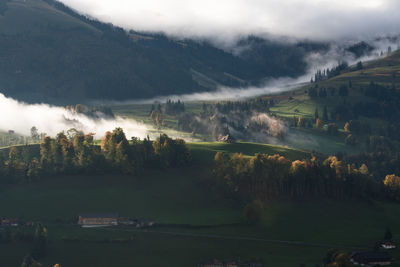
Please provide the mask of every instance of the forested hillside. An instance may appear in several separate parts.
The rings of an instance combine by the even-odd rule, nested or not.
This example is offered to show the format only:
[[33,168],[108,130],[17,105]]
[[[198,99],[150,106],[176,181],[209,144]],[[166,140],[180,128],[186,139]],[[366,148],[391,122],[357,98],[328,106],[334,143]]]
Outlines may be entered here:
[[283,44],[252,37],[246,38],[237,44],[241,53],[235,54],[217,48],[206,42],[172,40],[163,35],[145,34],[132,31],[127,32],[122,29],[83,16],[54,0],[0,0],[0,92],[12,97],[31,102],[42,101],[56,103],[75,102],[84,99],[112,99],[119,100],[145,98],[154,96],[212,90],[220,85],[241,86],[258,83],[265,77],[296,76],[303,74],[306,68],[304,57],[307,52],[328,49],[325,44],[313,43]]

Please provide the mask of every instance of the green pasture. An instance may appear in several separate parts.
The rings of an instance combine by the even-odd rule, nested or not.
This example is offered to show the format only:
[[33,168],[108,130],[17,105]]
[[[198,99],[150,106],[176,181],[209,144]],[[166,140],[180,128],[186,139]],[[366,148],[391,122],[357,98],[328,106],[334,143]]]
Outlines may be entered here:
[[[243,259],[260,258],[269,266],[298,266],[302,263],[312,266],[322,263],[323,256],[330,247],[340,248],[346,251],[352,251],[357,249],[368,250],[377,241],[381,239],[387,226],[391,227],[397,241],[400,236],[400,205],[376,202],[370,203],[348,200],[337,201],[329,200],[294,202],[266,202],[262,221],[257,225],[246,225],[242,217],[242,205],[219,197],[201,181],[210,176],[210,166],[200,165],[180,170],[164,171],[148,171],[137,177],[115,176],[110,175],[98,176],[63,176],[32,184],[10,186],[2,187],[0,191],[0,208],[2,216],[11,217],[21,216],[28,220],[39,220],[48,226],[49,235],[48,254],[41,262],[48,266],[58,262],[65,266],[122,266],[126,265],[141,266],[195,266],[201,261],[214,258],[225,259]],[[153,219],[160,223],[167,223],[171,225],[143,230],[133,228],[83,229],[71,224],[80,212],[119,212],[122,216]],[[2,262],[10,266],[17,266],[28,249],[29,244],[1,244]],[[132,239],[129,243],[119,243],[113,240]],[[183,226],[186,224],[204,226],[196,228]],[[74,242],[63,241],[64,239],[78,240]],[[281,243],[286,241],[299,243]],[[394,256],[400,256],[396,250]]]
[[201,162],[212,162],[216,153],[219,152],[226,152],[231,154],[238,153],[242,153],[246,157],[251,157],[258,153],[263,153],[271,155],[278,154],[286,157],[290,159],[303,159],[311,157],[308,152],[297,150],[283,146],[264,144],[244,142],[239,142],[230,144],[222,142],[195,142],[193,143],[188,143],[188,147],[191,149],[194,159],[195,160]]

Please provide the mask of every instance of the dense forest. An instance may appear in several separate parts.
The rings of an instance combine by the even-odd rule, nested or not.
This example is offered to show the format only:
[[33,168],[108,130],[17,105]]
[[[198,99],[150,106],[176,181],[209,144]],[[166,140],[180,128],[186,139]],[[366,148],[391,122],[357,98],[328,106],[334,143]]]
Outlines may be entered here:
[[368,167],[364,164],[359,167],[344,162],[333,156],[320,160],[315,157],[309,160],[299,160],[291,161],[280,155],[273,155],[257,154],[250,159],[245,159],[241,153],[231,156],[220,152],[215,155],[215,183],[220,190],[229,196],[251,201],[256,200],[292,199],[290,200],[302,199],[323,198],[346,199],[352,198],[371,199],[389,199],[398,201],[400,197],[400,177],[393,175],[383,176],[383,182],[375,179],[369,174]]

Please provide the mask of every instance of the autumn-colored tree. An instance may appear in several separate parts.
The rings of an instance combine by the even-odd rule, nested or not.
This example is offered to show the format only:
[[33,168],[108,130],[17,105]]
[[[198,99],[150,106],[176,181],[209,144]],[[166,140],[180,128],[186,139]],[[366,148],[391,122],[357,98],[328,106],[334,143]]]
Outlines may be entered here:
[[299,116],[297,122],[297,126],[300,127],[304,127],[305,125],[304,118],[301,116]]
[[57,134],[55,139],[52,143],[51,152],[53,157],[54,163],[54,165],[56,172],[62,172],[64,169],[64,153],[63,149],[69,141],[64,133],[65,132],[61,132]]
[[83,142],[80,150],[78,156],[77,160],[79,165],[80,166],[87,170],[93,167],[95,154],[93,146],[94,146],[94,137],[93,139],[94,133],[90,133],[83,136]]
[[230,173],[232,173],[230,160],[231,160],[230,156],[226,153],[221,152],[217,152],[214,158],[215,163],[214,172],[214,173],[219,180],[219,184],[225,184],[224,179],[230,180]]
[[342,161],[338,160],[339,159],[335,156],[329,156],[324,162],[324,164],[325,166],[329,166],[331,169],[335,170],[336,175],[339,177],[343,177],[347,171],[346,167],[345,166]]
[[316,129],[322,129],[323,125],[323,121],[319,118],[317,118],[316,121]]
[[158,129],[162,129],[161,128],[164,124],[164,118],[163,114],[159,111],[153,110],[150,115],[150,117],[156,125]]
[[[129,144],[123,131],[121,128],[117,128],[112,131],[106,133],[102,140],[101,147],[103,153],[107,161],[113,164],[116,162],[119,164],[125,160],[128,160],[129,156]],[[116,154],[117,150],[117,146],[119,146],[118,151],[118,158]]]
[[101,144],[101,149],[104,155],[107,160],[112,160],[112,157],[114,153],[114,143],[113,145],[111,141],[112,135],[113,134],[109,131],[107,131],[102,139]]
[[53,141],[49,136],[45,136],[47,137],[44,137],[40,145],[40,154],[41,156],[40,163],[44,171],[48,173],[52,173],[54,169],[53,163],[52,150],[52,145]]
[[17,147],[11,147],[9,153],[9,158],[7,171],[6,171],[9,177],[13,179],[13,182],[17,182],[18,183],[23,182],[24,178],[25,180],[27,165],[26,167],[26,162],[22,161],[20,153]]
[[134,162],[130,160],[130,149],[128,141],[124,139],[118,143],[116,147],[115,158],[115,162],[116,166],[122,170],[124,172],[128,174],[134,174],[135,170]]
[[29,181],[31,181],[35,180],[39,178],[42,172],[42,169],[39,161],[35,158],[30,162],[28,169],[27,176]]
[[346,132],[350,132],[350,123],[348,122],[346,122],[344,126],[345,133]]
[[384,185],[388,192],[388,196],[392,199],[396,201],[400,201],[400,177],[394,174],[390,175],[387,175],[384,180]]
[[10,148],[9,153],[9,163],[12,164],[21,160],[20,155],[20,153],[17,147],[14,146]]
[[76,135],[84,135],[82,131],[80,131],[75,128],[69,128],[71,129],[67,130],[67,136],[70,142],[74,142],[73,141]]
[[160,162],[160,167],[174,167],[187,165],[191,161],[191,156],[190,152],[186,146],[184,140],[180,139],[174,140],[170,138],[165,134],[161,134],[160,137],[155,140],[152,145],[154,150],[154,154],[159,158]]
[[335,257],[334,261],[327,265],[327,267],[352,267],[353,265],[350,260],[350,258],[348,254],[343,252],[338,252],[336,256]]
[[369,173],[369,172],[368,168],[366,164],[362,164],[360,168],[359,167],[359,172],[364,175],[368,175]]

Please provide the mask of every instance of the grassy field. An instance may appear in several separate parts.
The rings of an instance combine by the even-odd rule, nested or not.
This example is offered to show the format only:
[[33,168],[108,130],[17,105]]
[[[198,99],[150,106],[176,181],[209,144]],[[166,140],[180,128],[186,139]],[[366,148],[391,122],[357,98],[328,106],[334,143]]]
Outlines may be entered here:
[[[22,216],[26,219],[40,220],[49,227],[49,246],[48,255],[42,262],[49,266],[59,261],[65,266],[119,266],[125,265],[154,266],[194,266],[201,261],[212,258],[231,259],[261,258],[270,266],[297,266],[302,263],[313,265],[321,262],[322,257],[331,246],[351,251],[350,247],[371,248],[374,242],[380,239],[386,226],[390,226],[395,234],[400,231],[398,220],[400,213],[400,205],[376,203],[368,204],[355,201],[334,201],[324,200],[316,202],[281,203],[267,202],[263,219],[259,225],[253,226],[242,224],[241,205],[219,198],[200,183],[206,172],[203,168],[197,167],[195,172],[192,168],[168,172],[158,171],[147,172],[138,178],[105,176],[89,177],[85,176],[61,177],[31,185],[20,185],[0,190],[0,209],[4,216]],[[159,223],[179,224],[175,227],[169,226],[151,229],[147,232],[133,229],[83,229],[63,223],[71,220],[81,212],[104,212],[117,211],[124,216],[155,219]],[[28,248],[24,245],[3,245],[2,253],[9,251],[2,260],[10,266],[16,264],[16,254],[19,261]],[[133,241],[128,243],[109,243],[102,240],[133,237]],[[306,242],[302,245],[288,244],[275,242],[271,240]],[[207,225],[202,228],[192,228],[180,226],[182,224]],[[76,243],[61,241],[66,237],[84,240]],[[235,239],[244,237],[261,239],[257,240]],[[212,226],[220,224],[235,224],[224,226]],[[210,238],[210,234],[219,236]]]
[[290,159],[300,159],[309,158],[310,154],[304,151],[292,149],[287,147],[274,145],[254,143],[239,142],[231,144],[226,143],[222,142],[196,142],[192,143],[187,143],[192,152],[194,159],[201,162],[212,162],[214,157],[217,152],[226,152],[231,154],[238,153],[242,153],[246,157],[250,157],[257,153],[263,153],[272,155],[275,154],[279,154],[286,157]]
[[[344,142],[345,137],[341,135],[336,137],[327,135],[324,131],[318,131],[314,129],[291,128],[287,131],[285,140],[276,140],[277,144],[299,150],[310,151],[316,151],[328,155],[332,155],[338,152],[344,152],[350,154],[354,154],[363,150],[359,147],[357,148],[346,146]],[[195,142],[200,142],[205,146],[196,146],[201,150],[208,150],[213,147],[217,149],[213,151],[219,151],[218,147],[222,144],[206,142],[212,139],[212,137],[198,134],[193,136],[192,134],[183,132],[177,130],[177,118],[173,116],[166,116],[165,124],[161,130],[155,129],[153,123],[149,117],[150,104],[134,104],[130,105],[113,106],[112,109],[115,115],[133,118],[149,126],[149,133],[151,138],[155,138],[161,133],[165,133],[173,137],[183,138],[188,141]],[[336,97],[334,102],[329,98],[318,102],[305,95],[303,91],[298,91],[294,93],[287,93],[286,97],[281,98],[277,104],[270,108],[271,114],[281,118],[290,118],[302,116],[313,120],[315,109],[318,108],[320,114],[322,115],[324,104],[331,108],[332,103],[337,103],[344,100],[340,97]],[[188,112],[200,113],[202,103],[198,102],[190,102],[185,105]],[[345,122],[339,122],[338,125],[342,130]],[[355,100],[360,95],[354,95]],[[293,98],[289,99],[290,95]]]
[[[2,217],[19,217],[27,220],[40,221],[48,226],[49,233],[48,254],[40,261],[46,266],[51,266],[58,262],[65,266],[196,266],[199,262],[215,258],[226,260],[231,259],[262,259],[267,266],[298,266],[303,263],[307,266],[322,265],[322,259],[329,247],[340,248],[346,251],[367,250],[382,238],[385,228],[390,226],[397,242],[400,238],[400,205],[380,202],[339,201],[327,200],[295,202],[266,202],[262,221],[256,225],[246,225],[242,216],[243,204],[221,197],[207,186],[212,167],[209,163],[216,151],[241,152],[247,157],[260,152],[272,154],[279,153],[291,159],[309,157],[308,153],[276,146],[247,143],[228,144],[222,143],[189,143],[196,164],[187,168],[168,170],[149,170],[136,177],[113,175],[102,175],[92,176],[84,175],[52,177],[46,180],[31,184],[0,186],[0,212]],[[121,216],[154,220],[163,225],[146,230],[133,228],[82,229],[73,224],[78,214],[88,212],[119,212]],[[29,244],[0,244],[0,256],[5,266],[18,266],[29,249]],[[128,243],[115,242],[119,239],[132,239]],[[398,258],[400,254],[396,251],[393,255]],[[65,239],[78,241],[68,243]]]

